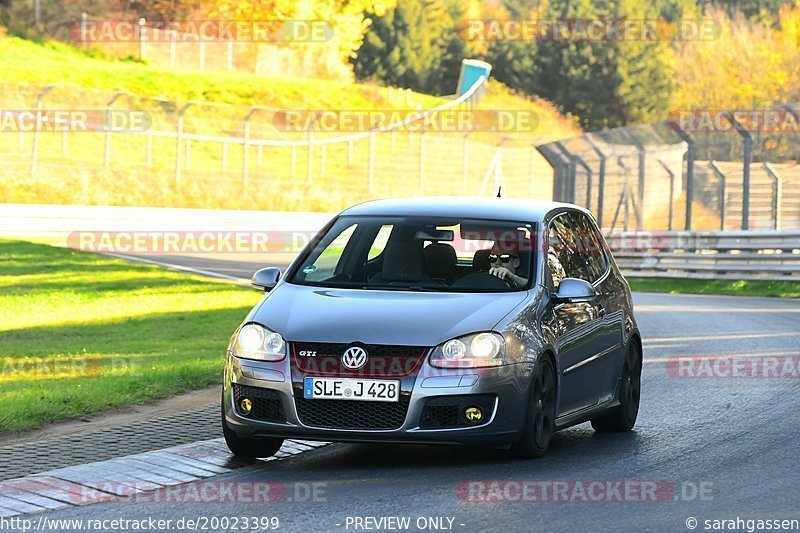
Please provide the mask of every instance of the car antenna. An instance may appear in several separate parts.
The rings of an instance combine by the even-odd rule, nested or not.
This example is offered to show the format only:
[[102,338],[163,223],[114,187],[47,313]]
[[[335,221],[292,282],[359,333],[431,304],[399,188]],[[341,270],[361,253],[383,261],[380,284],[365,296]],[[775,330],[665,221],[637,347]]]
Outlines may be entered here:
[[503,196],[501,195],[502,189],[502,185],[498,187],[497,198],[501,198]]

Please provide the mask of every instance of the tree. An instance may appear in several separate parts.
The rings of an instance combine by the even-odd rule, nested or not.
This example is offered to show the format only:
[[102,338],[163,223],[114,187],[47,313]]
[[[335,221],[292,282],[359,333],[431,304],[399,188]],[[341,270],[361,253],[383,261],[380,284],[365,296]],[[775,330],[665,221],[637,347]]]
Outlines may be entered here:
[[397,6],[387,12],[384,16],[370,15],[371,25],[362,45],[352,60],[356,77],[363,80],[375,80],[385,84],[433,93],[442,85],[441,69],[442,61],[447,49],[446,33],[449,19],[446,7],[442,0],[399,0]]
[[[632,41],[583,39],[542,42],[538,43],[532,84],[521,89],[530,94],[535,94],[552,101],[564,110],[577,116],[585,128],[592,129],[621,126],[660,119],[666,114],[673,88],[669,66],[669,50],[666,42],[646,40]],[[632,0],[576,0],[565,4],[551,4],[546,11],[546,19],[575,20],[632,20],[655,19],[659,16],[659,4],[647,4]]]

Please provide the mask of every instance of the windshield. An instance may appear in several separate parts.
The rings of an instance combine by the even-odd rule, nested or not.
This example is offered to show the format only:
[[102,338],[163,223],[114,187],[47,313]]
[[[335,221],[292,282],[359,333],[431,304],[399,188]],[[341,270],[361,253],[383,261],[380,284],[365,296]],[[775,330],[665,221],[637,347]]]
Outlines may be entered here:
[[313,248],[303,256],[289,283],[335,288],[471,292],[503,292],[525,290],[530,286],[535,265],[532,242],[534,231],[533,224],[517,221],[423,217],[340,216]]

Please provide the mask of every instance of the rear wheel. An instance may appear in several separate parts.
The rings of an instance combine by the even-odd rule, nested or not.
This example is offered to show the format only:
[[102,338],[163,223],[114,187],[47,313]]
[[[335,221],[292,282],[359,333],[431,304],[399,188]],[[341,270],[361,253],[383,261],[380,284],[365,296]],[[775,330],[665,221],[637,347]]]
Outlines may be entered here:
[[620,405],[604,416],[591,420],[592,427],[599,432],[618,432],[629,431],[634,427],[638,414],[640,400],[641,378],[642,360],[640,350],[636,342],[631,340],[623,366],[619,396]]
[[251,458],[261,458],[270,457],[276,454],[283,444],[284,439],[268,437],[266,438],[247,438],[239,437],[228,425],[225,418],[224,399],[224,393],[221,408],[221,420],[224,438],[229,449],[236,456]]
[[537,367],[532,386],[522,438],[512,446],[512,453],[517,457],[527,459],[538,458],[544,455],[549,447],[555,427],[556,390],[555,385],[555,377],[552,364],[548,359],[544,359]]

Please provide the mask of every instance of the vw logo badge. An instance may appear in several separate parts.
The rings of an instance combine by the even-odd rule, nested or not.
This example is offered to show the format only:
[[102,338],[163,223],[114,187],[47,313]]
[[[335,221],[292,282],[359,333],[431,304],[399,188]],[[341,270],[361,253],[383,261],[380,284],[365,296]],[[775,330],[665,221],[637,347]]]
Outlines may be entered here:
[[357,370],[361,368],[366,364],[368,356],[366,350],[358,346],[354,346],[347,349],[342,356],[342,362],[345,367],[351,370]]

